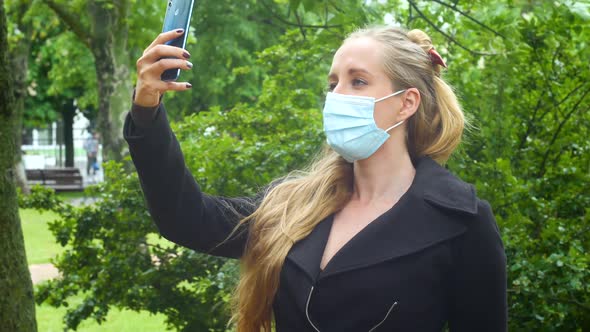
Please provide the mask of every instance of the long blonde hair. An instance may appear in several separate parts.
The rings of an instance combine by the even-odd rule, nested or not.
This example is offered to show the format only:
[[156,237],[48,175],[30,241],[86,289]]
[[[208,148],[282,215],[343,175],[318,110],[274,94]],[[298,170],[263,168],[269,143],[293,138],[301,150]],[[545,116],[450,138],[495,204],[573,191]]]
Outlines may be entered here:
[[[249,228],[249,236],[241,263],[241,275],[233,299],[233,313],[231,322],[235,322],[238,332],[249,332],[272,331],[272,304],[279,285],[279,276],[285,259],[293,244],[309,235],[317,224],[331,214],[343,208],[352,195],[353,166],[327,147],[323,154],[305,171],[295,171],[267,192],[260,205],[254,213],[240,221],[240,225],[247,223]],[[346,41],[357,38],[372,38],[382,45],[384,69],[395,88],[404,89],[412,86],[421,92],[421,106],[408,122],[406,143],[412,159],[426,155],[441,163],[445,162],[460,141],[465,121],[457,99],[451,88],[440,78],[440,65],[433,65],[428,52],[432,47],[431,39],[421,30],[406,31],[397,28],[387,27],[377,27],[358,30],[350,35]]]

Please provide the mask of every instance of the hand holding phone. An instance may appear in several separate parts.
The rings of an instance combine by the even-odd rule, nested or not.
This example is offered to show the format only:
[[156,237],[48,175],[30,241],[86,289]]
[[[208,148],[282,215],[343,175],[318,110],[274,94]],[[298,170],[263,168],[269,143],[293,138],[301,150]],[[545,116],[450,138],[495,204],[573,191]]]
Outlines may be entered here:
[[176,71],[179,68],[187,70],[192,68],[192,64],[188,61],[190,54],[182,48],[167,45],[165,44],[177,38],[183,34],[185,30],[180,29],[163,33],[161,33],[146,49],[143,54],[137,61],[137,79],[134,103],[141,106],[150,107],[157,106],[160,102],[161,95],[167,90],[182,91],[192,88],[191,84],[186,82],[162,81],[161,77],[166,70],[172,69]]
[[[189,31],[190,21],[194,3],[194,0],[168,0],[167,8],[162,32],[166,32],[180,29],[184,29],[184,34],[170,41],[166,42],[166,45],[168,45],[185,49],[187,37]],[[169,69],[164,72],[161,77],[163,81],[173,81],[177,80],[180,73],[180,68],[176,68],[174,69]]]
[[[192,68],[192,64],[188,60],[191,54],[184,49],[194,0],[168,0],[166,16],[164,23],[164,31],[144,51],[142,56],[136,61],[138,76],[136,86],[134,104],[146,107],[153,107],[159,105],[161,95],[167,91],[182,91],[190,89],[192,85],[187,82],[175,82],[179,75],[180,69],[188,70]],[[190,4],[190,10],[182,11],[183,5]]]

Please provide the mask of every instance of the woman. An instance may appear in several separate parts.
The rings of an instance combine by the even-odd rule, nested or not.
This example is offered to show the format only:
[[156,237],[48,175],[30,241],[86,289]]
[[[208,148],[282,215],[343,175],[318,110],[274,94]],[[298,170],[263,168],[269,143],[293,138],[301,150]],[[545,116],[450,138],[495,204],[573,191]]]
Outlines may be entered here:
[[507,314],[506,293],[506,260],[500,236],[489,204],[477,198],[473,186],[462,182],[441,166],[459,143],[464,125],[463,114],[451,89],[439,76],[443,62],[425,33],[383,27],[357,31],[347,38],[335,55],[328,78],[329,90],[324,109],[324,126],[330,149],[306,171],[273,183],[260,197],[235,199],[209,196],[202,193],[185,165],[179,145],[169,126],[161,97],[166,90],[188,90],[191,84],[160,82],[160,73],[169,68],[191,69],[187,51],[163,45],[183,32],[162,33],[146,50],[136,65],[139,74],[133,108],[127,116],[124,131],[152,215],[163,236],[188,248],[215,255],[242,259],[242,271],[236,292],[233,318],[239,331],[270,331],[273,321],[277,331],[440,331],[448,324],[450,331],[506,331]]

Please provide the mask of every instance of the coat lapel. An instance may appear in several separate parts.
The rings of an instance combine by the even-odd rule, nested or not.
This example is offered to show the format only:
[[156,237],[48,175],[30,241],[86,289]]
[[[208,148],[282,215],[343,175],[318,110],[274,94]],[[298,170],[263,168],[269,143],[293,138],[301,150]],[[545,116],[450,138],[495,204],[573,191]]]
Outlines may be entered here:
[[320,272],[320,264],[330,231],[334,215],[332,214],[318,224],[307,237],[294,244],[286,258],[292,261],[303,270],[312,281],[316,280]]
[[466,231],[466,226],[458,220],[456,213],[471,215],[477,214],[477,200],[473,186],[461,181],[430,158],[424,157],[416,161],[416,175],[410,188],[392,208],[372,222],[359,232],[338,251],[320,274],[320,263],[330,231],[333,219],[333,215],[320,222],[308,236],[295,244],[286,257],[300,268],[314,282],[318,277],[323,278],[380,263],[414,253],[459,235]]

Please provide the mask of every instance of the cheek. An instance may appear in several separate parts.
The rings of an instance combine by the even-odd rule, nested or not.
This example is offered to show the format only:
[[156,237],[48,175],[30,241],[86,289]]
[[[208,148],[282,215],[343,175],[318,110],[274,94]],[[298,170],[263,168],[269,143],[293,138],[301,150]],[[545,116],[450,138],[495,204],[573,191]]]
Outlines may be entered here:
[[390,126],[394,124],[396,116],[399,112],[399,107],[392,101],[385,100],[375,104],[375,110],[373,116],[378,127],[383,129]]

